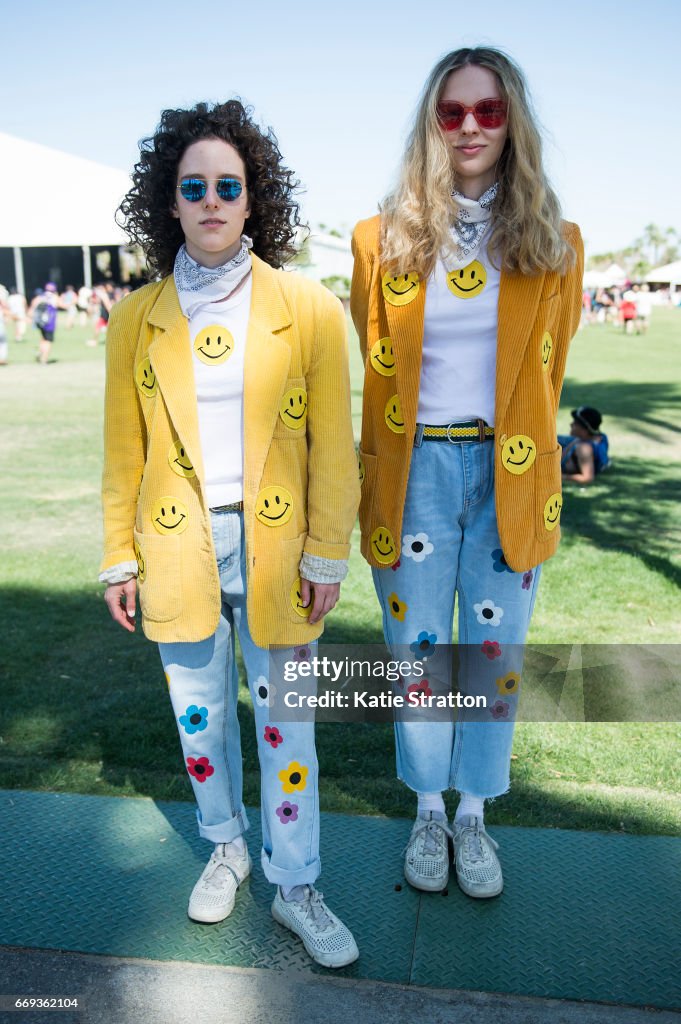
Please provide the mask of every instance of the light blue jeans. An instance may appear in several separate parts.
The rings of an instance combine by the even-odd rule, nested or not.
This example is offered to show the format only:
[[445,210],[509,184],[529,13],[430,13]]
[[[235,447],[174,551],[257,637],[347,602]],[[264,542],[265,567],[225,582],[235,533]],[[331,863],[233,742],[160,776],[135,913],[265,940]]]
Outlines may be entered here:
[[494,482],[494,441],[455,443],[425,440],[413,450],[403,518],[401,557],[396,567],[373,570],[374,582],[382,608],[385,639],[396,658],[426,656],[424,676],[434,682],[449,681],[453,654],[451,647],[455,596],[458,600],[459,649],[459,688],[485,697],[488,706],[483,710],[453,709],[447,720],[427,721],[397,720],[395,726],[398,777],[416,792],[435,792],[451,788],[487,799],[505,793],[509,786],[509,770],[524,643],[535,600],[539,567],[520,574],[510,570],[503,557],[496,521]]
[[[319,836],[318,767],[312,721],[278,723],[270,718],[271,689],[284,683],[270,678],[269,651],[253,644],[247,621],[245,543],[242,512],[211,513],[212,528],[222,595],[222,613],[216,633],[202,642],[159,644],[185,760],[198,805],[199,835],[215,843],[231,842],[249,827],[242,799],[242,758],[237,714],[238,676],[235,655],[235,630],[238,635],[253,705],[261,774],[262,844],[261,862],[268,881],[285,886],[313,883],[320,873]],[[311,645],[306,648],[292,649],[292,658],[309,657]]]

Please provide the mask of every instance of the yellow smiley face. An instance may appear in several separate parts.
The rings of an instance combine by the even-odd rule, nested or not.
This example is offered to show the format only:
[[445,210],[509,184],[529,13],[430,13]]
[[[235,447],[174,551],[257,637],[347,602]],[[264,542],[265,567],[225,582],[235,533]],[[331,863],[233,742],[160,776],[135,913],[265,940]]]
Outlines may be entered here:
[[358,460],[359,480],[361,486],[365,478],[365,466],[362,458],[360,453],[358,453]]
[[225,363],[232,353],[234,346],[234,338],[230,331],[219,325],[209,325],[197,334],[193,344],[194,353],[200,361],[206,365],[219,365]]
[[287,427],[293,430],[298,430],[305,426],[307,410],[307,394],[304,388],[300,387],[295,387],[286,391],[282,398],[279,409],[280,417]]
[[395,276],[388,273],[382,276],[382,290],[385,301],[394,306],[404,306],[414,300],[418,294],[420,287],[420,282],[417,273],[404,274]]
[[139,582],[144,582],[146,577],[146,567],[143,555],[140,547],[136,540],[134,542],[134,552],[138,567],[138,575],[137,577]]
[[542,362],[542,368],[545,372],[547,370],[551,355],[553,346],[553,340],[551,335],[548,331],[544,333],[542,340],[541,354]]
[[290,589],[290,602],[296,614],[305,619],[309,618],[312,610],[312,600],[306,608],[302,603],[301,584],[301,579],[299,575],[294,581]]
[[370,541],[370,548],[376,560],[381,564],[388,565],[394,562],[397,556],[397,550],[391,532],[385,527],[377,527],[372,533]]
[[157,380],[154,372],[151,366],[149,358],[145,358],[137,366],[135,370],[135,383],[141,393],[148,397],[153,397],[156,393],[158,389]]
[[554,492],[548,499],[545,504],[543,513],[544,519],[544,524],[547,531],[553,531],[559,522],[562,509],[563,500],[560,492]]
[[381,375],[387,377],[393,376],[396,371],[396,367],[393,349],[393,344],[390,338],[383,338],[374,343],[371,350],[370,359],[371,366]]
[[293,498],[290,492],[284,487],[280,485],[271,485],[262,489],[257,496],[255,511],[256,518],[264,525],[271,527],[281,526],[288,522],[293,512]]
[[169,448],[168,459],[170,467],[177,475],[186,478],[191,478],[196,476],[195,470],[184,448],[179,439]]
[[386,424],[392,432],[399,434],[405,433],[405,427],[399,397],[397,394],[391,397],[386,404],[384,412],[384,416]]
[[152,508],[152,519],[155,529],[162,535],[183,533],[186,529],[188,524],[188,508],[174,496],[164,496],[156,501]]
[[457,297],[466,299],[476,296],[483,291],[487,281],[487,271],[483,264],[476,260],[463,268],[455,270],[447,274],[447,284],[451,292]]
[[501,457],[504,468],[515,475],[521,475],[531,468],[536,458],[536,446],[534,442],[529,436],[518,434],[510,437],[503,442]]

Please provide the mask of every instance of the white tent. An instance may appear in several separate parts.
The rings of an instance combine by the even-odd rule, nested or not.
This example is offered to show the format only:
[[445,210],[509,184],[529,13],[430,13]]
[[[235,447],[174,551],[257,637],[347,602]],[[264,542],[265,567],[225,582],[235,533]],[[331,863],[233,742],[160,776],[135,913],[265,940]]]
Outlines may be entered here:
[[0,132],[0,179],[3,183],[0,193],[0,247],[13,247],[17,284],[23,292],[23,268],[21,254],[22,248],[82,246],[86,281],[90,276],[90,246],[118,246],[125,243],[126,237],[114,220],[115,210],[130,186],[130,179],[125,172],[9,135]]
[[613,262],[606,270],[599,271],[593,270],[585,272],[583,282],[585,287],[601,287],[605,288],[614,286],[623,285],[628,279],[627,273],[622,267]]
[[657,283],[673,285],[681,285],[681,260],[676,261],[654,269],[649,272],[646,276],[646,281],[653,283]]

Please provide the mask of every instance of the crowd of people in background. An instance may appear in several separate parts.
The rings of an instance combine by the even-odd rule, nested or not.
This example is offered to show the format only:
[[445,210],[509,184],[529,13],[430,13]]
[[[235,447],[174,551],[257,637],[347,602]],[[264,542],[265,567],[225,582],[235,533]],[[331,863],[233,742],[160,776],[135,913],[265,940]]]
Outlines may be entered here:
[[648,284],[634,284],[628,283],[622,287],[584,289],[582,324],[608,323],[621,325],[624,332],[628,334],[645,334],[648,328],[652,311],[654,305],[662,305],[670,303],[670,295],[667,289],[652,293]]
[[36,290],[29,301],[17,288],[8,289],[0,283],[0,366],[8,365],[8,325],[12,324],[14,341],[20,343],[27,341],[29,327],[33,327],[40,338],[35,360],[43,365],[55,361],[51,357],[51,350],[58,324],[69,331],[77,325],[84,327],[91,326],[92,334],[86,341],[87,346],[94,346],[105,341],[109,316],[114,304],[130,292],[130,286],[117,286],[109,282],[91,287],[84,285],[77,289],[69,283],[61,294],[54,282],[47,282],[44,287]]

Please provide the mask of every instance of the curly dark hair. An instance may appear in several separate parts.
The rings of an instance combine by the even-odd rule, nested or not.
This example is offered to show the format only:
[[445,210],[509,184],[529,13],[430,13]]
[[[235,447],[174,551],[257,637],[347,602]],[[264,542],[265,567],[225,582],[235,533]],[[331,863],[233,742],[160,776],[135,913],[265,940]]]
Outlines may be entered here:
[[140,157],[132,176],[133,186],[125,196],[116,213],[117,222],[145,252],[151,275],[166,276],[172,272],[177,252],[185,238],[178,219],[171,215],[171,207],[175,201],[178,165],[186,149],[194,142],[207,138],[220,139],[235,147],[244,162],[251,213],[244,228],[253,240],[253,251],[268,264],[279,268],[296,252],[293,241],[299,224],[299,204],[292,199],[300,184],[291,171],[284,166],[276,138],[270,127],[264,132],[254,121],[252,108],[246,107],[237,98],[211,106],[202,102],[189,109],[164,109],[154,135],[140,141]]

